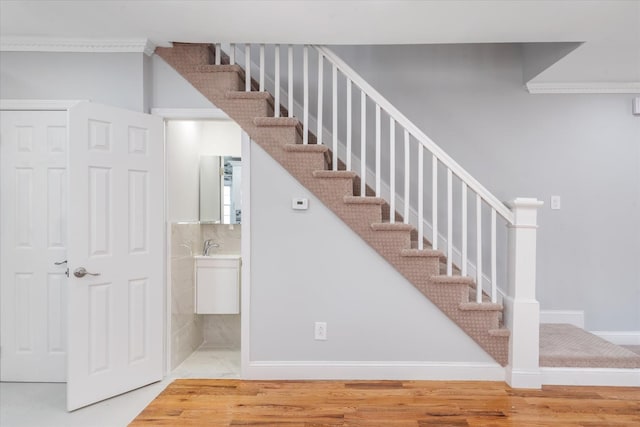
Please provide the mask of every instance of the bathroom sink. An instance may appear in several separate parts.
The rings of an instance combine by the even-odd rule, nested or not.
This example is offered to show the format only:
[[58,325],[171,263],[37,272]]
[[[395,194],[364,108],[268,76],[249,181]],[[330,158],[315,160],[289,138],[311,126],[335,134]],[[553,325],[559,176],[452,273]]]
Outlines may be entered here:
[[238,259],[242,256],[239,254],[224,254],[212,253],[214,254],[204,255],[197,255],[193,257],[196,259]]

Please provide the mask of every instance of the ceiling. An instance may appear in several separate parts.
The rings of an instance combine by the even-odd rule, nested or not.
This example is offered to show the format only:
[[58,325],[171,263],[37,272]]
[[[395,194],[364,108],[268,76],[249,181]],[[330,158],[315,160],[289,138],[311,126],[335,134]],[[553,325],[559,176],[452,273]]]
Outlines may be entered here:
[[316,0],[154,1],[129,0],[125,1],[64,1],[0,0],[0,36],[32,36],[98,38],[147,38],[160,45],[170,41],[203,42],[277,42],[331,44],[406,44],[439,43],[618,41],[640,43],[640,1],[500,0],[496,1],[470,0],[409,1],[405,0]]
[[[148,39],[156,45],[168,45],[171,41],[194,42],[233,42],[347,44],[514,43],[578,42],[582,44],[541,75],[549,81],[558,80],[632,82],[640,84],[640,0],[441,0],[429,1],[407,0],[191,0],[66,1],[0,0],[0,41],[19,38],[118,39]],[[563,64],[554,75],[553,66]]]

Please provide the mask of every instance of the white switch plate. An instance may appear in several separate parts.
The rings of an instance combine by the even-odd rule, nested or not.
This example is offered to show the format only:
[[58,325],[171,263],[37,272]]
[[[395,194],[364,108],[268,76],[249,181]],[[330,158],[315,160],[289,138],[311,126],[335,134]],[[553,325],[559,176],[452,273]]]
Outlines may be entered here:
[[292,209],[297,210],[307,210],[308,208],[308,199],[306,198],[293,198],[292,201]]
[[560,210],[561,208],[561,200],[560,196],[551,196],[551,209],[554,210]]
[[314,334],[315,340],[327,340],[327,323],[325,322],[315,322],[315,327]]

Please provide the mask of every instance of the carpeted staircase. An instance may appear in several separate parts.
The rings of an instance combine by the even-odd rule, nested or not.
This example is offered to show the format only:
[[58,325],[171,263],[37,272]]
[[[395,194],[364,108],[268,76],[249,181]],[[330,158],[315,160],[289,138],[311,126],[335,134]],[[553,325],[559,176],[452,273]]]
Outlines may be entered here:
[[[471,302],[469,295],[475,288],[474,279],[460,276],[456,268],[452,276],[442,275],[443,252],[427,249],[416,249],[417,233],[410,224],[389,222],[389,205],[382,198],[353,196],[360,193],[360,179],[354,172],[343,170],[331,171],[331,156],[327,146],[318,144],[314,135],[309,134],[309,144],[302,144],[302,125],[296,118],[274,117],[274,108],[285,109],[275,105],[271,93],[258,91],[254,81],[251,92],[246,92],[244,70],[238,65],[229,65],[228,57],[222,53],[222,65],[213,65],[214,49],[213,45],[174,43],[173,48],[158,48],[155,52],[215,105],[238,123],[254,142],[258,144],[370,245],[474,340],[501,365],[507,365],[509,330],[501,326],[502,305],[487,302],[479,303]],[[345,169],[340,161],[339,169]],[[373,194],[367,189],[367,195]]]

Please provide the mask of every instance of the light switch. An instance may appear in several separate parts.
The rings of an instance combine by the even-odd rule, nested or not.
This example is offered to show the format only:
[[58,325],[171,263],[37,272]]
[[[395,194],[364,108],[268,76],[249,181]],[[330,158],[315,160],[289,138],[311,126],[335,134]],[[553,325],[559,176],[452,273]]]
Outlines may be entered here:
[[297,210],[307,210],[308,208],[308,199],[306,198],[293,198],[292,201],[292,209]]
[[551,209],[554,210],[560,210],[561,208],[561,200],[560,196],[551,196]]

